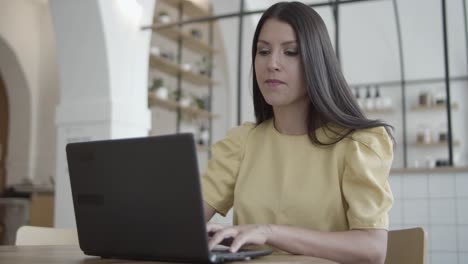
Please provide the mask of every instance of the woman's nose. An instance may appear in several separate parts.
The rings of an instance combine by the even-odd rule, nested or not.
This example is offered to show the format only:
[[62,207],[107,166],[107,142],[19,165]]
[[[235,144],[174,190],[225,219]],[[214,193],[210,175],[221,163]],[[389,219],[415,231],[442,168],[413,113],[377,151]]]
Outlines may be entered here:
[[280,69],[280,64],[278,56],[274,54],[271,54],[271,56],[269,56],[268,65],[268,70],[273,71],[279,71]]

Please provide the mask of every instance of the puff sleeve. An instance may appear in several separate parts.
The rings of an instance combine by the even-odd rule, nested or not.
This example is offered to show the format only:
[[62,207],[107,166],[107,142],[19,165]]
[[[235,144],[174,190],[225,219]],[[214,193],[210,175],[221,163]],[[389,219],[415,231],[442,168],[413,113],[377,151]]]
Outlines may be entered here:
[[393,143],[386,130],[382,126],[377,128],[367,129],[355,132],[349,142],[345,155],[345,163],[342,181],[343,194],[348,206],[346,213],[350,229],[356,229],[379,228],[388,229],[388,213],[393,203],[393,198],[388,181],[388,177],[393,159]]
[[225,138],[215,143],[212,147],[212,159],[208,162],[206,171],[202,178],[202,189],[204,201],[214,208],[219,213],[225,216],[233,205],[233,199],[234,189],[244,151],[245,146],[249,132],[254,128],[254,123],[245,123],[240,126],[230,130]]

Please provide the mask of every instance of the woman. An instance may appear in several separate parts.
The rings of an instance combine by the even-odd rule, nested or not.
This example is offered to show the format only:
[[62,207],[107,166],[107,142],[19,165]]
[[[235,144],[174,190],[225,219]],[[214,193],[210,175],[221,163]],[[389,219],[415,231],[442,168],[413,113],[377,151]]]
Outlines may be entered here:
[[233,239],[230,249],[234,252],[244,245],[251,244],[261,245],[266,244],[282,251],[325,258],[342,263],[383,263],[386,255],[388,216],[393,200],[387,179],[393,158],[393,142],[388,125],[380,121],[367,119],[359,108],[341,72],[324,23],[318,14],[311,8],[298,2],[273,4],[261,17],[254,35],[252,51],[253,75],[253,96],[256,119],[256,124],[246,123],[230,131],[226,138],[213,145],[213,157],[202,180],[206,220],[211,219],[215,212],[224,215],[234,206],[234,226],[208,225],[208,231],[215,232],[209,242],[210,249],[228,237]]

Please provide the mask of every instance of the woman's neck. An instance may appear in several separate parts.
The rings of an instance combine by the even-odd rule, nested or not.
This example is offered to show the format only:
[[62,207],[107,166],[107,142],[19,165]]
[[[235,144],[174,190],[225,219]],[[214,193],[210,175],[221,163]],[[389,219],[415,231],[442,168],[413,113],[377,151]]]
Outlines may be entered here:
[[284,106],[285,107],[277,106],[273,106],[274,116],[274,125],[277,131],[282,134],[291,135],[302,135],[308,133],[307,122],[309,101],[307,99],[306,101],[292,105]]

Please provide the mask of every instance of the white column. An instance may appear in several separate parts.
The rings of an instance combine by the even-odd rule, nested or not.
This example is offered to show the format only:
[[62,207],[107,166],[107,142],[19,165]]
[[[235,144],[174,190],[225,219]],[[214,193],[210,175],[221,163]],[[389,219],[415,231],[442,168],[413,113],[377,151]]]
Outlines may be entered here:
[[129,137],[147,136],[150,128],[150,112],[147,106],[147,82],[149,49],[151,32],[140,30],[140,26],[150,24],[153,16],[155,0],[85,0],[81,1],[67,0],[51,0],[50,3],[57,44],[61,97],[56,113],[57,135],[57,151],[55,209],[55,227],[75,227],[75,221],[65,153],[65,145],[70,142]]

